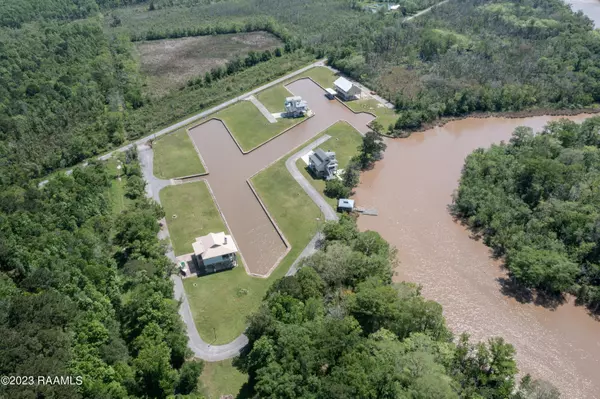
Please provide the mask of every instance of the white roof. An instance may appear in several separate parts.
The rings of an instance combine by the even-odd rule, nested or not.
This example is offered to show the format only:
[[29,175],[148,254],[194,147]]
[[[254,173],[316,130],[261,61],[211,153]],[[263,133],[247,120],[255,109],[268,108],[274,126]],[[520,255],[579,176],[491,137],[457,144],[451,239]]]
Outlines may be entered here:
[[218,233],[209,233],[208,235],[196,238],[196,240],[192,245],[195,254],[202,257],[202,259],[209,259],[229,254],[239,252],[231,236],[227,235],[223,232]]
[[347,92],[351,89],[353,85],[350,81],[343,77],[339,77],[334,83],[334,87],[335,86],[342,90],[342,91]]
[[330,88],[327,88],[325,89],[327,93],[334,95],[336,94],[336,91],[334,89]]
[[400,5],[396,4],[397,5],[392,5],[388,8],[391,10],[396,10],[400,8]]
[[351,199],[339,199],[338,204],[339,207],[350,207],[354,208],[354,205],[355,201]]

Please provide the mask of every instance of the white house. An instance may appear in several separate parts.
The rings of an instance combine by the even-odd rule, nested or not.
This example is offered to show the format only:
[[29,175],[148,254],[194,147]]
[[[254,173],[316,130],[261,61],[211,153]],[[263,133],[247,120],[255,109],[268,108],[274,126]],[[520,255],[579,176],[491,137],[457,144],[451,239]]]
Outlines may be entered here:
[[351,82],[347,79],[343,77],[339,77],[334,83],[334,87],[336,91],[341,98],[345,100],[349,100],[354,99],[361,93],[361,89],[356,85]]
[[285,112],[286,116],[293,117],[297,117],[304,116],[308,111],[308,106],[306,101],[302,100],[302,97],[298,96],[294,96],[292,97],[287,97],[284,104],[285,108]]
[[323,151],[321,148],[317,148],[309,157],[309,167],[317,177],[322,178],[329,180],[335,178],[338,166],[338,162],[336,158],[335,152],[328,151],[328,152]]
[[209,233],[208,235],[196,238],[196,240],[192,245],[198,266],[205,266],[208,272],[214,272],[232,268],[237,266],[236,254],[238,249],[230,235],[221,232],[219,233]]

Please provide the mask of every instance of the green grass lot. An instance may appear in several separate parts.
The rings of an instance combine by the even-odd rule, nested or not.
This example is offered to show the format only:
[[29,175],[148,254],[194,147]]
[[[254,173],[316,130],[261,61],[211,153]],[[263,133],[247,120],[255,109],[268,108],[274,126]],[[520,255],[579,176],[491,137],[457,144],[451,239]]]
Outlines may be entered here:
[[167,225],[174,251],[176,256],[192,252],[192,244],[197,237],[213,232],[227,231],[226,227],[211,196],[206,183],[202,181],[179,185],[169,186],[160,191],[160,199],[165,211]]
[[385,133],[387,133],[389,126],[394,124],[398,118],[398,116],[393,109],[390,109],[384,106],[375,99],[360,99],[362,100],[357,100],[345,102],[350,108],[356,112],[370,112],[376,115],[376,120],[382,124]]
[[302,121],[302,118],[279,118],[277,123],[270,123],[252,103],[248,101],[242,101],[212,115],[223,120],[241,147],[245,151],[249,151],[280,133],[284,130]]
[[205,173],[206,171],[201,162],[193,143],[187,133],[187,129],[183,128],[173,133],[165,135],[156,140],[153,145],[154,157],[153,173],[157,178],[167,179],[197,174]]
[[247,382],[248,376],[237,370],[232,364],[232,359],[218,362],[204,362],[204,369],[200,378],[204,393],[208,399],[218,399],[223,395],[231,394],[235,398],[243,384]]
[[256,97],[271,113],[282,112],[284,111],[284,102],[286,97],[293,96],[283,85],[276,85],[257,94]]
[[[359,132],[346,122],[340,121],[326,130],[323,134],[327,134],[332,137],[320,146],[325,150],[335,151],[340,170],[345,168],[352,157],[358,153],[358,148],[362,141],[362,137]],[[325,181],[321,179],[316,179],[309,173],[303,160],[299,159],[296,163],[297,167],[306,178],[321,194],[335,210],[337,206],[337,201],[333,198],[329,198],[324,195]]]
[[[128,204],[131,200],[125,196],[125,189],[126,177],[122,171],[122,169],[116,169],[120,162],[114,157],[107,160],[107,167],[111,181],[111,186],[108,193],[113,212],[118,214],[125,210]],[[120,176],[122,180],[118,180]]]
[[320,85],[324,88],[329,88],[333,86],[333,83],[339,76],[329,69],[325,67],[315,67],[302,74],[298,77],[293,78],[291,81],[301,78],[305,77],[309,77]]

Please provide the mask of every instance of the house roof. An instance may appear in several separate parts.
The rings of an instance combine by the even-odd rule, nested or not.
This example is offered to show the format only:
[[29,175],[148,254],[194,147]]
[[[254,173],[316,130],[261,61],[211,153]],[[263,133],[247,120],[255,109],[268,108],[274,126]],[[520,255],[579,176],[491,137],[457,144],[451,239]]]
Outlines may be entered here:
[[355,201],[350,199],[339,199],[338,203],[338,207],[349,208],[354,208],[354,205]]
[[353,85],[350,81],[343,77],[339,77],[334,83],[334,87],[335,86],[345,92],[347,92],[351,89]]
[[230,235],[226,235],[223,231],[219,233],[209,233],[208,235],[196,238],[196,240],[192,245],[195,255],[200,256],[204,259],[209,259],[224,255],[238,252],[238,248]]

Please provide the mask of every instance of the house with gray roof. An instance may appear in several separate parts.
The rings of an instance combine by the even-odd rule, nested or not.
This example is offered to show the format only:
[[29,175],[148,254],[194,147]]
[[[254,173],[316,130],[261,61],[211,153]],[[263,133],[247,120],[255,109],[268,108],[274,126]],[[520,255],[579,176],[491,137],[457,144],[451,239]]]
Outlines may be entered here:
[[285,110],[285,115],[289,117],[300,117],[305,115],[308,111],[308,106],[306,101],[301,98],[303,97],[297,96],[287,97],[284,104]]
[[351,100],[355,98],[361,94],[361,89],[356,85],[347,79],[343,77],[339,77],[334,83],[334,87],[339,97],[340,97],[344,100]]
[[336,177],[336,174],[338,166],[338,162],[335,155],[335,152],[328,151],[324,151],[320,148],[317,148],[309,157],[309,162],[308,167],[317,177],[322,178],[326,180],[330,180]]

